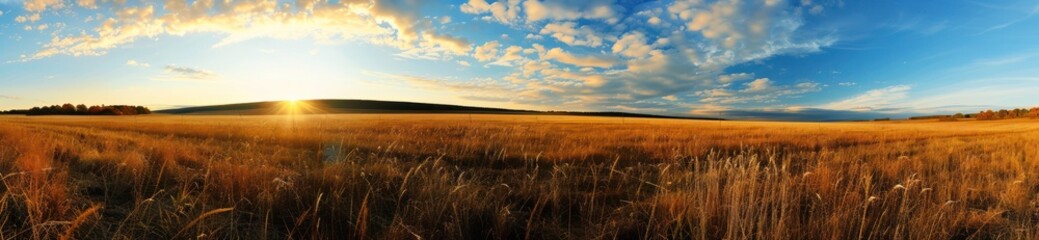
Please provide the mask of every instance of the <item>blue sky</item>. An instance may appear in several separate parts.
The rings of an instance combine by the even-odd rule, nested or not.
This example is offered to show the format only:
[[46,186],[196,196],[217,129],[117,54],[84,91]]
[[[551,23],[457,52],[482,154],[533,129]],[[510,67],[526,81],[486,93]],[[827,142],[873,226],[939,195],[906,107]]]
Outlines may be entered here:
[[982,109],[1039,106],[1039,6],[1035,1],[963,1],[723,0],[639,1],[569,0],[555,1],[533,0],[468,1],[376,0],[224,1],[0,0],[0,110],[66,103],[147,105],[156,108],[270,100],[327,98],[393,100],[546,110],[619,111],[674,115],[759,119],[806,119],[825,120],[977,111]]

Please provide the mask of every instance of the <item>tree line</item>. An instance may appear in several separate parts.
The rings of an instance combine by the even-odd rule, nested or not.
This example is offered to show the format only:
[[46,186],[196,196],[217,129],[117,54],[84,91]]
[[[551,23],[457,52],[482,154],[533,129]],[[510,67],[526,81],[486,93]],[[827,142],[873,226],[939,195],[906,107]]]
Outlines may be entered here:
[[9,114],[42,115],[128,115],[151,114],[151,110],[148,108],[143,106],[123,105],[99,105],[88,106],[84,104],[75,105],[68,103],[61,105],[55,105],[39,107],[35,107],[23,110],[10,110],[2,113]]
[[[1022,118],[1039,118],[1039,107],[1036,107],[1028,109],[1022,108],[1012,109],[986,110],[971,114],[958,113],[951,115],[935,115],[910,117],[909,120],[916,120],[937,119],[941,121],[956,121],[960,119],[970,118],[974,118],[978,120],[996,120]],[[886,120],[884,119],[877,119],[873,121]]]
[[1002,109],[997,111],[989,110],[979,112],[975,117],[976,119],[981,120],[998,120],[1002,119],[1025,118],[1039,118],[1039,106],[1034,108],[1028,109],[1021,108],[1015,109],[1006,110],[1008,109]]

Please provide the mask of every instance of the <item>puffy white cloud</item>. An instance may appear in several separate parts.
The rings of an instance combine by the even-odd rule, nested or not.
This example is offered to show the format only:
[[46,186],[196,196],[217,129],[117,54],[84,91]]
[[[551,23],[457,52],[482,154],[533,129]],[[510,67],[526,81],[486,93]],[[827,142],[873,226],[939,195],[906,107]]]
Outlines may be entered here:
[[[414,0],[342,1],[299,1],[296,8],[280,6],[277,0],[259,0],[255,1],[175,1],[155,2],[149,1],[133,5],[114,4],[102,5],[114,14],[95,28],[78,35],[60,35],[44,45],[42,49],[24,59],[29,60],[59,55],[101,55],[112,49],[135,41],[142,38],[153,38],[165,35],[183,35],[193,33],[216,33],[226,36],[215,47],[231,44],[256,38],[294,39],[307,38],[326,43],[333,43],[357,39],[372,43],[396,47],[402,50],[401,56],[432,59],[443,59],[451,56],[468,54],[470,45],[465,39],[437,32],[431,28],[428,19],[423,19],[419,14],[423,1]],[[65,7],[60,0],[32,0],[25,3],[27,9],[36,9],[40,11]],[[31,16],[21,21],[34,21]]]
[[614,4],[612,0],[553,1],[527,0],[502,0],[491,2],[484,0],[470,0],[460,6],[460,10],[464,13],[479,15],[487,14],[485,20],[495,21],[511,25],[519,23],[524,18],[527,24],[547,20],[568,20],[587,19],[602,20],[612,24],[619,20],[619,15],[623,8]]
[[[786,96],[817,91],[822,88],[815,82],[788,84],[772,75],[755,77],[753,73],[725,73],[732,66],[777,55],[810,53],[835,42],[833,37],[813,35],[832,31],[803,31],[803,15],[811,14],[813,3],[787,4],[789,0],[681,0],[640,5],[635,13],[609,0],[557,1],[531,0],[468,0],[455,9],[480,19],[507,24],[508,31],[466,32],[466,28],[455,28],[450,16],[421,16],[425,0],[302,0],[291,2],[276,0],[237,1],[168,1],[146,0],[138,4],[113,4],[107,1],[85,0],[31,0],[34,9],[15,19],[29,29],[40,28],[40,12],[47,18],[70,8],[100,8],[106,15],[81,15],[95,20],[82,33],[54,32],[54,38],[24,60],[60,55],[99,55],[139,40],[204,33],[222,37],[214,48],[257,38],[310,39],[320,43],[359,41],[398,48],[400,57],[442,60],[465,66],[475,63],[513,67],[515,71],[498,74],[493,80],[509,84],[524,103],[548,105],[574,104],[591,108],[606,106],[636,109],[657,109],[660,101],[675,107],[690,101],[711,104],[765,103]],[[508,46],[524,39],[531,41],[549,37],[565,44],[518,46]],[[471,43],[464,38],[475,35],[487,42]],[[447,79],[428,83],[451,85]],[[57,25],[50,25],[45,31],[62,29]],[[462,55],[473,56],[463,61],[454,58]]]
[[500,1],[489,3],[484,0],[469,0],[468,2],[461,5],[460,8],[462,12],[470,14],[477,14],[490,13],[494,20],[504,23],[509,24],[516,22],[520,16],[520,0],[514,0]]
[[543,20],[564,20],[587,19],[601,19],[611,23],[618,21],[617,10],[617,6],[612,5],[611,1],[549,1],[543,2],[539,0],[526,0],[523,4],[528,22],[535,22]]
[[734,73],[732,74],[722,75],[718,77],[718,82],[722,84],[727,84],[738,81],[747,80],[753,78],[754,75],[749,73]]
[[540,71],[548,68],[552,66],[549,62],[541,61],[529,61],[524,64],[521,68],[522,75],[525,77],[528,77]]
[[95,0],[76,0],[76,4],[81,7],[92,9],[97,8],[97,1]]
[[549,50],[544,54],[543,59],[554,60],[558,62],[583,67],[591,67],[608,68],[616,64],[616,59],[606,56],[576,56],[560,48],[554,48]]
[[43,11],[49,9],[60,9],[64,7],[64,0],[24,0],[23,5],[26,11],[34,12],[38,12]]
[[612,52],[628,57],[635,58],[641,58],[647,56],[653,49],[645,43],[646,39],[642,33],[638,32],[631,32],[624,35],[618,40],[616,41],[612,47]]
[[659,50],[653,50],[648,53],[649,56],[645,58],[632,59],[628,61],[628,70],[634,72],[651,72],[661,70],[665,68],[670,61],[670,57]]
[[575,22],[563,22],[559,23],[548,23],[541,29],[540,34],[545,35],[549,35],[563,43],[573,46],[584,46],[597,47],[603,45],[603,38],[593,29],[587,26],[577,27]]
[[803,24],[800,16],[786,4],[779,4],[784,0],[775,0],[770,4],[759,4],[753,1],[731,0],[710,1],[692,0],[678,0],[667,8],[672,17],[682,20],[689,31],[710,42],[714,49],[703,49],[697,52],[701,64],[724,66],[763,58],[779,54],[818,51],[820,47],[832,44],[835,40],[831,38],[807,38],[798,40],[794,37],[796,32]]
[[453,53],[457,55],[460,55],[468,53],[472,47],[468,41],[464,39],[447,35],[442,35],[428,32],[423,34],[423,39],[426,39],[428,41],[423,41],[422,45],[426,47],[440,47]]
[[647,21],[647,23],[654,25],[657,25],[661,23],[662,21],[659,17],[653,16],[655,17],[650,17]]
[[523,62],[528,60],[523,55],[526,49],[518,46],[511,46],[506,48],[504,54],[494,62],[490,63],[491,65],[508,66],[513,66],[514,63]]
[[500,44],[498,41],[490,41],[476,48],[474,52],[473,57],[482,62],[491,60],[497,57]]
[[760,78],[753,81],[749,82],[744,85],[747,87],[740,92],[757,93],[762,92],[772,89],[772,81],[767,78]]

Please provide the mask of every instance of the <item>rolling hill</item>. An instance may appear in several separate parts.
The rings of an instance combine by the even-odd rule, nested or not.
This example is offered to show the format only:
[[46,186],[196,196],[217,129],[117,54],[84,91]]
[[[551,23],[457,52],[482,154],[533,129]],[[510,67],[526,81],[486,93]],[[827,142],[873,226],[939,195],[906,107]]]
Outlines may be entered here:
[[546,115],[602,116],[619,117],[635,117],[658,118],[717,120],[723,119],[708,118],[682,117],[659,115],[619,112],[581,112],[559,111],[540,111],[464,106],[457,105],[367,100],[344,100],[322,99],[320,100],[307,100],[295,102],[274,101],[243,103],[180,108],[155,111],[156,113],[171,114],[216,115],[258,115],[281,114],[292,112],[303,114],[365,113],[452,113],[475,114],[513,114]]

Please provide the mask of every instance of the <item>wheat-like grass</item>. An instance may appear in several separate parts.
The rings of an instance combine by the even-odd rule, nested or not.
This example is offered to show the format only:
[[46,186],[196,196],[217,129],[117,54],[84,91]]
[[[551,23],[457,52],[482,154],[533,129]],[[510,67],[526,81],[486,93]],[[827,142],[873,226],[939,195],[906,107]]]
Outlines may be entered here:
[[839,239],[1036,239],[1039,233],[1039,147],[1039,126],[1035,120],[969,121],[903,121],[847,123],[796,123],[701,121],[498,115],[348,115],[299,116],[293,126],[283,117],[172,116],[112,117],[0,117],[0,239],[156,239],[189,238],[246,239]]

